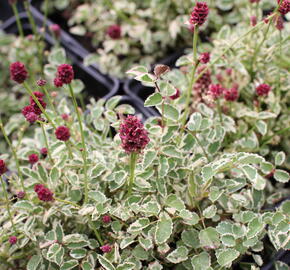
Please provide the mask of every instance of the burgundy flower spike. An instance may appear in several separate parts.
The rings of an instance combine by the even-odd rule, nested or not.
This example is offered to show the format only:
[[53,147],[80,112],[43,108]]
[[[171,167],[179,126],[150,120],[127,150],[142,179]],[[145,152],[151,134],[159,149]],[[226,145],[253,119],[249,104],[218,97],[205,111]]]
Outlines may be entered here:
[[58,67],[57,72],[57,76],[62,84],[70,84],[71,82],[74,78],[74,72],[72,66],[67,64],[63,64],[59,66]]
[[70,131],[68,127],[64,126],[60,126],[56,129],[55,134],[56,138],[59,140],[64,141],[68,141],[70,137]]
[[209,10],[208,6],[206,2],[197,2],[196,5],[193,10],[191,14],[190,20],[190,24],[201,26],[205,23],[207,17],[209,12]]
[[10,65],[10,73],[11,79],[20,84],[21,84],[26,80],[28,76],[28,72],[27,71],[24,64],[20,62],[15,62]]
[[0,176],[4,174],[7,170],[6,165],[4,161],[5,160],[0,160]]
[[36,184],[34,187],[34,191],[37,193],[39,200],[46,201],[44,202],[52,201],[54,200],[53,196],[53,192],[52,192],[47,188],[43,185],[41,184]]

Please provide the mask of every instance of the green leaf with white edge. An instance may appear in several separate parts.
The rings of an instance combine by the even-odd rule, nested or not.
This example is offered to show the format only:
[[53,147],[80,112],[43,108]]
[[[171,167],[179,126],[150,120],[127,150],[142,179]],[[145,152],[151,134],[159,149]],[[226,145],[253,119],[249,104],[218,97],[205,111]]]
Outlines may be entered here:
[[161,150],[161,152],[165,155],[169,156],[170,157],[178,158],[182,158],[183,156],[181,152],[176,147],[172,145],[170,145],[163,147]]
[[257,236],[260,232],[261,233],[264,228],[266,224],[264,224],[261,218],[257,217],[253,219],[252,219],[248,225],[248,227],[247,238],[250,239]]
[[49,173],[51,184],[54,185],[58,182],[60,177],[61,177],[61,172],[57,167],[53,167],[50,171],[50,175]]
[[245,165],[241,167],[243,168],[242,169],[245,175],[251,182],[255,182],[255,180],[256,180],[258,176],[257,169],[250,165]]
[[48,61],[49,63],[57,66],[62,64],[66,62],[66,57],[65,50],[62,48],[54,48],[50,53],[48,57]]
[[289,181],[290,177],[289,173],[283,170],[277,169],[277,171],[276,169],[274,173],[274,177],[278,182],[287,183]]
[[144,229],[150,225],[150,220],[147,218],[141,218],[135,221],[135,222],[131,224],[127,230],[130,233],[135,233],[140,232]]
[[88,262],[83,262],[81,266],[82,268],[82,270],[94,270],[94,267]]
[[184,230],[181,235],[181,238],[185,245],[187,245],[189,247],[196,249],[200,247],[200,243],[198,235],[199,234],[198,230],[194,229],[187,230],[189,231]]
[[103,267],[105,268],[103,269],[110,270],[115,270],[115,267],[113,265],[108,259],[101,255],[98,255],[98,258],[99,262],[102,266]]
[[257,129],[259,132],[260,133],[264,136],[267,132],[267,123],[262,120],[258,120],[255,124]]
[[203,167],[201,172],[202,174],[202,178],[204,182],[206,182],[210,179],[215,175],[215,173],[211,166],[209,165],[207,165]]
[[105,105],[108,110],[112,110],[115,109],[115,108],[121,100],[122,98],[122,96],[118,95],[111,97],[106,103],[106,105]]
[[56,236],[57,241],[60,243],[62,243],[64,235],[63,230],[63,229],[60,223],[57,223],[54,229]]
[[281,166],[284,162],[286,158],[286,156],[284,152],[281,151],[279,152],[275,155],[275,165],[277,166]]
[[88,195],[89,197],[90,198],[95,201],[99,203],[105,203],[107,200],[106,196],[101,192],[99,191],[89,191]]
[[98,164],[91,169],[89,170],[89,174],[91,178],[96,178],[100,176],[106,169],[104,165],[100,163]]
[[42,261],[42,257],[38,255],[33,255],[28,262],[27,266],[26,267],[27,270],[39,270],[39,268],[41,265]]
[[17,209],[18,210],[24,210],[29,212],[33,211],[34,207],[32,203],[31,202],[22,200],[23,201],[17,201],[17,202],[13,204],[13,208]]
[[126,73],[129,75],[137,76],[143,74],[148,73],[148,69],[144,66],[139,65],[141,66],[136,66],[127,71]]
[[135,80],[140,81],[144,83],[152,83],[155,81],[155,77],[152,74],[146,73],[138,75],[135,78]]
[[143,168],[145,169],[152,164],[152,163],[156,157],[157,156],[157,152],[158,151],[148,150],[144,152],[142,163]]
[[266,179],[258,174],[257,177],[253,183],[253,187],[257,190],[264,190],[264,189],[266,185]]
[[179,214],[180,217],[183,218],[183,222],[186,224],[190,225],[194,225],[198,223],[199,221],[199,216],[194,212],[192,212],[186,209],[182,210],[181,210]]
[[172,233],[173,227],[173,223],[170,217],[169,216],[167,217],[163,216],[158,220],[155,235],[155,241],[157,245],[159,245],[166,242],[170,237]]
[[87,254],[87,250],[83,248],[78,248],[80,249],[74,249],[70,251],[70,256],[75,259],[79,259],[78,260],[85,257]]
[[217,260],[220,266],[226,267],[230,267],[232,264],[232,262],[238,258],[240,254],[237,250],[229,248],[230,249],[225,249],[217,252],[216,256],[217,258]]
[[177,264],[187,260],[188,258],[188,249],[182,245],[175,250],[170,253],[166,258],[166,259],[172,263]]
[[222,195],[224,191],[219,189],[219,188],[215,186],[211,186],[213,187],[210,187],[209,199],[213,202],[214,202],[219,199],[221,195]]
[[214,112],[214,111],[203,103],[199,103],[197,107],[197,110],[202,114],[207,117],[212,118],[213,118]]
[[60,270],[70,270],[74,268],[79,265],[78,261],[76,260],[71,260],[64,262],[62,266],[61,265]]
[[84,83],[80,80],[78,79],[74,79],[71,83],[71,84],[74,94],[79,94],[83,91],[85,86],[84,87]]
[[211,258],[207,252],[203,252],[199,254],[192,257],[191,262],[192,266],[194,270],[206,270],[210,267],[211,263]]
[[216,229],[212,227],[209,227],[205,229],[200,231],[199,234],[199,239],[202,247],[208,247],[215,248],[219,247],[220,243],[219,239],[219,235]]
[[203,216],[208,219],[210,219],[214,217],[217,211],[217,207],[214,205],[212,205],[203,210]]
[[147,252],[148,250],[153,248],[153,243],[151,239],[150,238],[146,238],[146,239],[142,237],[139,237],[138,240],[143,249],[145,249]]
[[[164,104],[164,117],[173,121],[178,121],[179,119],[179,113],[177,109],[171,105],[167,104]],[[160,113],[162,113],[162,110],[159,105],[158,107],[157,107]]]
[[184,200],[183,202],[178,196],[174,194],[171,194],[166,198],[165,205],[175,209],[178,211],[184,210],[185,208]]
[[144,106],[147,107],[156,106],[161,104],[163,99],[160,93],[158,92],[151,94],[145,101]]
[[234,236],[230,234],[225,234],[221,236],[221,241],[225,246],[230,247],[234,247],[236,245],[236,241]]
[[159,88],[161,93],[163,97],[169,97],[175,94],[176,93],[176,89],[171,83],[163,81],[162,80],[159,84]]
[[202,120],[202,115],[198,112],[194,112],[196,113],[193,113],[190,117],[189,121],[187,125],[187,128],[191,131],[198,131],[200,129]]
[[116,269],[117,270],[133,270],[135,266],[135,264],[131,262],[124,262],[126,263],[119,264]]

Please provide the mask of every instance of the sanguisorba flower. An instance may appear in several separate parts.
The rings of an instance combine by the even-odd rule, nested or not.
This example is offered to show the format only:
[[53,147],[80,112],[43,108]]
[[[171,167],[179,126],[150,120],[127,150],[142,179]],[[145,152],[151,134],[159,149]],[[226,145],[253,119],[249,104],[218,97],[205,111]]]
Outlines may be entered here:
[[15,62],[10,65],[10,75],[11,79],[20,84],[21,84],[27,79],[28,75],[28,73],[26,69],[24,64],[20,62]]
[[54,78],[54,83],[55,87],[57,87],[58,88],[63,86],[63,84],[60,78],[59,77],[55,77],[57,78]]
[[138,153],[142,151],[146,146],[149,142],[150,140],[148,136],[148,132],[145,129],[141,121],[135,116],[130,115],[125,119],[124,119],[120,126],[119,135],[121,139],[122,143],[122,148],[128,153]]
[[239,94],[238,87],[236,86],[231,87],[233,88],[227,89],[224,91],[224,97],[226,101],[230,101],[232,102],[237,100],[239,96]]
[[212,98],[216,99],[222,96],[224,92],[224,88],[219,84],[211,84],[209,87],[209,93]]
[[197,2],[196,5],[193,10],[190,17],[190,24],[201,26],[204,24],[207,18],[209,11],[209,10],[208,6],[206,2]]
[[121,26],[116,24],[114,25],[112,25],[108,27],[107,31],[107,35],[112,39],[117,40],[115,39],[120,39],[121,37]]
[[29,159],[29,163],[33,165],[34,164],[38,162],[39,160],[39,159],[38,155],[34,153],[34,154],[29,155],[28,158]]
[[12,246],[13,245],[17,243],[17,237],[15,236],[10,236],[9,238],[9,242]]
[[[281,13],[279,14],[286,15],[290,10],[290,1],[288,0],[279,0],[277,1],[280,5],[278,11]],[[281,4],[279,3],[282,1],[284,1]]]
[[111,252],[112,248],[110,245],[107,244],[100,247],[100,249],[101,249],[103,253],[107,253]]
[[204,52],[206,53],[202,53],[199,58],[199,61],[203,64],[207,64],[210,60],[210,53],[208,52]]
[[43,79],[39,79],[37,82],[37,85],[41,87],[41,86],[45,86],[47,82],[45,82],[47,81]]
[[[45,101],[43,100],[44,94],[38,91],[36,91],[32,93],[34,94],[34,95],[37,99],[40,104],[43,108],[44,109],[45,109],[47,105]],[[41,115],[42,112],[40,108],[33,98],[31,96],[30,99],[30,105],[33,106],[34,110],[34,113],[38,115]]]
[[108,215],[104,215],[102,218],[102,222],[106,224],[107,224],[111,222],[111,217]]
[[57,78],[64,84],[70,84],[71,82],[74,78],[74,74],[73,67],[71,65],[67,64],[62,64],[58,66],[57,73]]
[[56,38],[59,38],[61,33],[61,29],[59,25],[57,24],[51,24],[49,28],[52,33],[53,33]]
[[48,149],[44,147],[45,148],[41,148],[40,151],[41,154],[44,159],[46,157],[48,153]]
[[19,199],[23,199],[26,195],[27,194],[23,191],[19,191],[17,194],[17,198]]
[[256,94],[259,96],[267,96],[271,90],[271,87],[267,84],[261,84],[257,86],[256,89]]
[[54,200],[53,196],[53,192],[51,191],[43,185],[41,184],[36,184],[34,187],[34,191],[37,193],[39,200],[46,201],[44,202],[52,201]]
[[0,176],[4,174],[7,170],[7,168],[5,162],[5,161],[0,159]]
[[68,141],[70,137],[70,131],[68,127],[64,126],[59,126],[55,131],[55,135],[58,140],[64,141]]

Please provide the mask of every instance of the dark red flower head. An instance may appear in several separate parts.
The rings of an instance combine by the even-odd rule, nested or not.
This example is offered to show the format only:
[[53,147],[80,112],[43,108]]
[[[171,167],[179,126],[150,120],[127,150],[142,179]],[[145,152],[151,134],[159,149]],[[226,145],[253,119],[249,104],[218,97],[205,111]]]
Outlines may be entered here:
[[252,27],[256,26],[257,22],[257,17],[253,15],[253,16],[250,17],[251,26],[254,26]]
[[39,86],[43,86],[46,85],[47,81],[46,83],[46,80],[42,79],[39,79],[37,82],[38,87]]
[[9,238],[9,242],[12,246],[13,245],[17,243],[17,237],[15,236],[10,236]]
[[10,65],[10,75],[11,79],[20,84],[21,84],[27,79],[28,75],[28,73],[26,69],[24,64],[20,62],[15,62]]
[[225,90],[224,95],[225,100],[229,101],[233,101],[232,102],[237,100],[239,96],[238,87],[234,86],[232,88],[228,89]]
[[63,86],[63,84],[60,78],[58,77],[57,76],[54,80],[54,84],[56,88],[57,87],[58,88]]
[[110,245],[107,244],[100,247],[100,248],[103,253],[107,253],[111,252],[112,248]]
[[36,113],[34,111],[34,107],[30,105],[29,106],[25,106],[22,110],[22,111],[23,116],[27,117],[25,116],[29,113]]
[[42,156],[42,157],[46,157],[48,153],[48,149],[46,148],[42,148],[41,147],[40,152]]
[[208,67],[205,65],[203,65],[198,68],[197,73],[198,75],[202,73],[203,72],[204,72],[202,75],[196,82],[194,86],[194,91],[196,95],[200,98],[201,98],[203,94],[207,92],[210,84],[211,84],[211,74],[208,68],[205,72],[203,71]]
[[70,137],[70,131],[68,127],[64,126],[59,126],[55,131],[55,135],[58,140],[64,141],[68,141]]
[[210,60],[210,53],[208,52],[204,52],[206,53],[202,53],[199,58],[199,61],[203,64],[207,64]]
[[35,123],[39,118],[39,114],[38,116],[37,114],[33,112],[30,112],[26,114],[25,117],[27,121],[31,124]]
[[54,200],[53,196],[53,192],[52,192],[47,188],[43,185],[41,184],[36,184],[34,187],[34,191],[37,193],[39,200],[46,201],[52,201]]
[[174,100],[179,98],[180,96],[180,91],[177,87],[176,89],[176,93],[168,98],[172,99],[170,100]]
[[19,191],[17,194],[17,198],[22,199],[25,197],[26,193],[23,191]]
[[131,153],[135,152],[138,153],[146,147],[150,140],[148,136],[148,134],[143,125],[141,121],[135,116],[130,115],[121,123],[120,128],[119,135],[121,139],[122,143],[122,147],[127,153]]
[[[45,109],[47,105],[44,101],[43,99],[44,95],[44,94],[38,91],[37,91],[33,92],[33,93],[42,107],[44,108],[42,109]],[[30,105],[33,106],[34,110],[34,113],[38,115],[41,115],[42,112],[40,108],[36,102],[34,101],[33,97],[30,97]]]
[[284,22],[282,16],[276,16],[275,19],[275,23],[276,21],[275,27],[280,31],[282,31],[284,28]]
[[63,65],[58,66],[57,72],[57,76],[63,84],[70,84],[71,82],[74,78],[74,74],[73,67],[71,65],[65,64],[61,64]]
[[0,160],[0,176],[4,174],[7,170],[6,164],[5,164],[4,160]]
[[278,9],[280,13],[280,14],[285,15],[290,11],[290,1],[288,0],[282,0],[283,1],[280,5],[281,0],[280,0],[276,1],[278,2],[279,5],[280,3],[279,9]]
[[56,38],[60,37],[61,31],[61,29],[59,25],[57,24],[51,24],[49,28],[51,32],[56,36],[54,37],[58,37]]
[[256,89],[256,94],[259,96],[267,96],[269,93],[271,89],[271,87],[267,84],[261,84],[257,86]]
[[61,115],[61,116],[64,121],[68,121],[69,119],[69,115],[65,113]]
[[39,158],[37,154],[33,154],[29,155],[28,159],[29,157],[29,163],[33,165],[34,164],[38,162],[39,160]]
[[115,39],[120,39],[121,37],[121,27],[118,25],[117,24],[109,26],[107,30],[107,34],[110,38]]
[[197,2],[196,5],[193,10],[191,14],[190,20],[190,24],[201,26],[205,23],[207,17],[209,12],[209,10],[208,6],[206,2]]
[[108,215],[104,215],[102,218],[103,223],[106,223],[107,224],[111,222],[111,217]]
[[215,99],[219,98],[223,93],[224,92],[224,88],[219,84],[211,84],[209,87],[209,94]]

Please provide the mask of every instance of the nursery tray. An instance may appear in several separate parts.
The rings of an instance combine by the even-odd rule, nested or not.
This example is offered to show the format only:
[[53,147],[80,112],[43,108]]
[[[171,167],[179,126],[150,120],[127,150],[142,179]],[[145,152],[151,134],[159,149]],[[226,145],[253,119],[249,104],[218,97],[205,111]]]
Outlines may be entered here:
[[[77,54],[75,53],[74,40],[73,40],[63,32],[61,32],[61,43],[66,51],[68,58],[72,61],[76,75],[76,77],[84,81],[85,83],[85,91],[91,96],[98,98],[102,98],[107,99],[117,94],[119,87],[119,81],[113,78],[106,76],[102,75],[98,70],[91,66],[85,66],[83,63],[82,53],[81,50],[76,50],[80,53]],[[12,17],[2,24],[1,29],[8,33],[15,34],[18,32],[17,28],[16,19]],[[32,33],[30,24],[26,13],[20,13],[20,17],[24,30],[26,34]],[[46,43],[50,46],[54,45],[54,39],[50,34],[46,33],[45,38]],[[41,18],[34,17],[38,25],[42,22]],[[52,22],[48,22],[48,26],[53,23]]]

